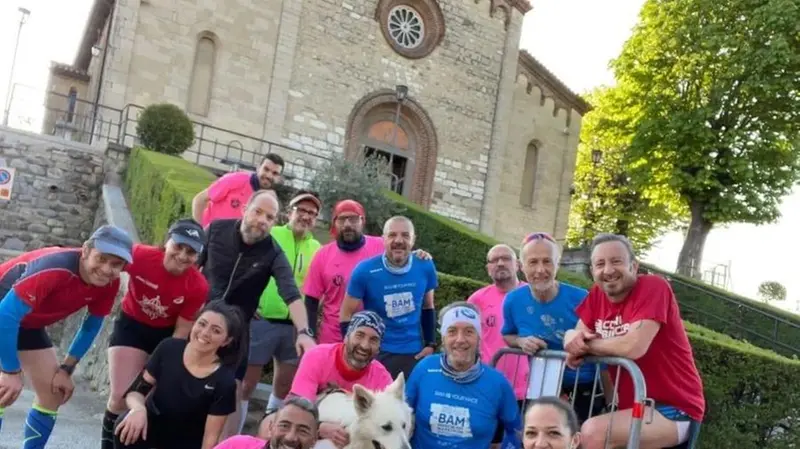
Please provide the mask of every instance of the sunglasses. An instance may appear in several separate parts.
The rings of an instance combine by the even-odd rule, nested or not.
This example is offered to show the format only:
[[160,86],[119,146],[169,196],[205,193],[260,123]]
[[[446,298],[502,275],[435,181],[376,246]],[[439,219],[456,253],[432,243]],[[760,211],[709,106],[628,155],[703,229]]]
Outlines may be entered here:
[[523,246],[532,241],[537,240],[545,240],[549,241],[553,243],[557,243],[553,237],[549,234],[544,232],[535,232],[529,234],[523,239],[522,244]]

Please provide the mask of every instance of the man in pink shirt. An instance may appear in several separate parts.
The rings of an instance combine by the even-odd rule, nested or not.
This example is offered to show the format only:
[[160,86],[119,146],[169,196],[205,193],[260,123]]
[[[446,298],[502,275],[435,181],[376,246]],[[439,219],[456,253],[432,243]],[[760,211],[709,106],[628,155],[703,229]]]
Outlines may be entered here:
[[[318,394],[333,387],[351,392],[354,385],[358,384],[372,391],[382,391],[394,381],[388,371],[376,358],[379,352],[382,338],[385,331],[385,326],[380,316],[373,311],[360,311],[352,316],[344,343],[321,344],[306,352],[301,359],[290,392],[289,397],[299,396],[316,402]],[[319,438],[329,440],[341,448],[348,444],[349,436],[347,431],[337,423],[322,422],[319,429]],[[272,420],[272,411],[268,411],[261,425],[259,436],[264,438],[269,436],[269,424]]]
[[285,163],[281,156],[271,153],[266,155],[263,161],[255,173],[245,171],[229,173],[216,180],[206,189],[198,193],[192,200],[192,217],[205,228],[214,220],[220,219],[239,218],[243,215],[243,209],[251,195],[258,190],[273,189],[275,185],[279,183]]
[[333,210],[331,220],[331,234],[335,239],[320,248],[312,260],[303,287],[309,322],[315,332],[320,302],[322,306],[322,318],[318,335],[318,343],[334,343],[343,341],[339,325],[339,312],[352,271],[359,262],[380,254],[384,251],[383,241],[381,237],[364,235],[363,231],[365,223],[365,210],[361,204],[353,200],[344,200],[337,203]]

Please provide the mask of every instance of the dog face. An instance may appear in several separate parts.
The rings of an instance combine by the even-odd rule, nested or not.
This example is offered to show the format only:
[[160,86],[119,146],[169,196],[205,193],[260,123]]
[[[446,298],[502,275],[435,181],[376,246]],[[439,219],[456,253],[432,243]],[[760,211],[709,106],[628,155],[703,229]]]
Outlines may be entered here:
[[353,389],[353,400],[358,417],[357,434],[354,439],[358,441],[371,442],[373,449],[410,449],[409,439],[412,431],[412,411],[405,401],[405,387],[404,376],[401,372],[394,382],[382,392],[375,394],[357,384]]

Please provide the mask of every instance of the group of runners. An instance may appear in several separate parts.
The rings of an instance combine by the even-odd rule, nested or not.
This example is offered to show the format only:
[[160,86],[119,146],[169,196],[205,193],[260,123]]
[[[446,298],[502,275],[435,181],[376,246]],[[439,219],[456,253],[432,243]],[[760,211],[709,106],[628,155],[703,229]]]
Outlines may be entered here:
[[[227,173],[193,199],[193,217],[173,222],[161,246],[134,244],[124,230],[107,225],[97,229],[81,248],[45,248],[25,253],[0,265],[0,414],[18,399],[25,378],[36,394],[26,421],[23,449],[43,449],[54,427],[58,410],[73,395],[72,373],[92,344],[117,299],[121,272],[127,272],[127,288],[112,330],[108,350],[110,393],[102,424],[101,448],[174,449],[226,449],[347,447],[351,435],[339,422],[320,422],[315,404],[333,386],[350,392],[356,383],[376,392],[385,389],[401,374],[405,379],[405,398],[415,417],[409,445],[413,448],[582,448],[624,447],[635,411],[631,376],[604,366],[580,367],[586,355],[627,357],[639,365],[655,405],[644,412],[650,419],[642,426],[641,447],[688,447],[706,413],[702,385],[671,286],[660,277],[639,274],[634,250],[624,236],[600,234],[592,244],[592,270],[595,284],[589,291],[556,280],[561,249],[548,233],[529,233],[517,255],[509,245],[496,245],[486,254],[486,266],[493,283],[435,312],[438,281],[432,254],[416,249],[414,223],[402,215],[386,220],[382,236],[365,236],[366,210],[355,200],[339,201],[330,214],[332,241],[322,246],[311,234],[323,206],[315,192],[299,190],[283,211],[272,188],[281,181],[284,160],[271,153],[254,172]],[[519,348],[530,356],[547,347],[569,353],[560,397],[528,398],[529,361],[527,356],[504,356],[495,368],[489,362],[504,347]],[[272,393],[256,437],[241,436],[251,396],[270,361],[274,368]],[[86,317],[60,364],[45,328],[86,307]],[[276,225],[285,211],[287,224]]]

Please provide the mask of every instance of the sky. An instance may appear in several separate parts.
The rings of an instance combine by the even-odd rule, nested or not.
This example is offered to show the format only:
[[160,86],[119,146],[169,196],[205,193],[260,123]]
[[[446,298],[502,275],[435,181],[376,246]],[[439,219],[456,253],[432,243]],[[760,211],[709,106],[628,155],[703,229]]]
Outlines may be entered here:
[[[614,83],[613,75],[608,68],[609,61],[617,56],[636,23],[643,0],[533,0],[534,9],[525,16],[520,47],[529,51],[575,92],[584,93],[596,86]],[[34,92],[43,92],[46,88],[48,66],[51,60],[69,63],[73,61],[91,5],[91,0],[3,0],[0,4],[0,101],[5,101],[19,19],[18,6],[28,8],[32,12],[21,34],[14,79],[21,87],[14,88],[15,108],[24,97],[36,111],[37,99]],[[787,287],[789,301],[773,304],[800,314],[800,279],[787,252],[788,248],[797,247],[794,229],[800,229],[800,188],[784,200],[781,210],[783,215],[777,223],[765,226],[738,224],[712,230],[707,241],[704,258],[706,268],[716,264],[729,265],[732,274],[729,288],[742,295],[756,297],[758,284],[769,279],[780,282]],[[662,237],[656,247],[645,257],[646,261],[669,270],[674,270],[683,237],[675,232]]]

